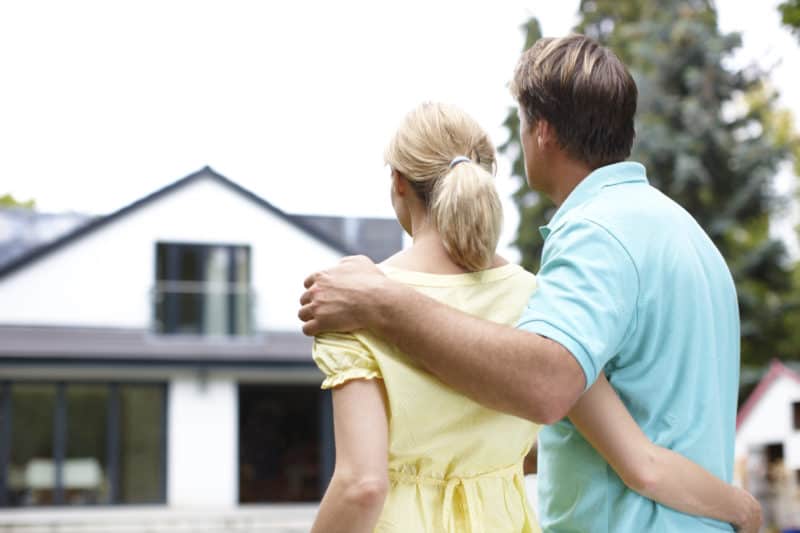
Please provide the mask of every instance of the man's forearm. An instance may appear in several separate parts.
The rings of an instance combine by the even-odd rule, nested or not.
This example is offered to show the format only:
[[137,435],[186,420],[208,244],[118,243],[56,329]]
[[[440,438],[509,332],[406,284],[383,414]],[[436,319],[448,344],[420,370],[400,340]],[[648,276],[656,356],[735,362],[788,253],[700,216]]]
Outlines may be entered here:
[[387,280],[371,294],[366,318],[368,328],[399,346],[403,351],[444,382],[481,404],[540,423],[553,423],[565,415],[583,391],[585,380],[583,372],[575,359],[560,344],[540,336],[471,316],[432,299],[404,285]]
[[752,523],[756,517],[760,517],[760,509],[757,501],[743,490],[728,484],[676,452],[665,448],[656,447],[651,445],[653,457],[651,471],[640,476],[647,480],[638,490],[642,495],[683,512],[712,518],[742,527]]

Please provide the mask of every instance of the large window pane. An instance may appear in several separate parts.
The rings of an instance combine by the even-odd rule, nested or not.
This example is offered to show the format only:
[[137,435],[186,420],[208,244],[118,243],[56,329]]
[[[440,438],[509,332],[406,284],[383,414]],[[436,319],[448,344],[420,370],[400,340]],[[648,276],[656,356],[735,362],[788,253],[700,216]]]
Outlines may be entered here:
[[68,385],[66,389],[67,417],[67,434],[65,460],[63,470],[63,479],[65,499],[65,504],[88,504],[105,503],[109,502],[110,484],[107,458],[109,385]]
[[174,318],[168,332],[180,334],[195,335],[203,333],[201,320],[204,302],[203,293],[198,291],[192,292],[183,292],[183,290],[178,290],[165,293],[165,297],[169,300],[168,307],[172,306],[176,310]]
[[54,433],[54,419],[56,396],[56,387],[53,383],[49,385],[27,384],[11,384],[11,431],[9,463],[6,468],[7,502],[12,506],[46,505],[54,503],[55,490]]
[[240,502],[315,501],[320,498],[320,415],[321,393],[316,386],[240,385],[239,390],[239,442]]
[[165,243],[158,243],[156,247],[157,261],[155,302],[156,328],[160,332],[174,334],[202,334],[203,300],[202,282],[205,278],[205,267],[206,247],[201,245],[189,245]]
[[150,503],[163,501],[163,480],[165,471],[163,446],[164,438],[164,387],[149,385],[120,385],[120,489],[119,498],[121,503]]
[[0,506],[75,505],[118,503],[163,503],[165,495],[165,425],[165,388],[163,384],[135,384],[112,386],[106,383],[90,384],[23,383],[0,384]]
[[182,281],[203,281],[204,277],[203,261],[206,252],[203,245],[185,245],[166,243],[157,243],[157,278],[161,280]]
[[204,298],[203,305],[203,333],[211,335],[224,335],[228,333],[229,323],[229,292],[229,250],[225,247],[209,247],[207,250],[205,276],[203,291]]
[[249,256],[249,249],[244,247],[239,247],[234,250],[234,277],[236,286],[235,295],[235,324],[234,333],[238,335],[246,335],[251,333],[253,319],[252,315],[253,303],[251,299],[252,294],[249,289],[250,285]]
[[244,335],[251,333],[251,318],[252,298],[250,283],[249,247],[242,246],[169,243],[156,243],[156,275],[154,295],[154,324],[156,331],[167,334]]

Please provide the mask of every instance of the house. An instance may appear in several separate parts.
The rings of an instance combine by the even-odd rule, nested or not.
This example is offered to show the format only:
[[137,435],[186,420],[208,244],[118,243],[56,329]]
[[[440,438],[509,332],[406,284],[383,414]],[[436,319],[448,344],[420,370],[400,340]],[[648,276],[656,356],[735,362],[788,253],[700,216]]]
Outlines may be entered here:
[[332,472],[333,454],[330,397],[318,389],[322,377],[310,359],[310,340],[302,335],[296,314],[304,277],[315,269],[333,264],[343,256],[362,252],[378,262],[402,248],[402,230],[395,220],[290,215],[207,167],[107,216],[84,220],[67,233],[16,254],[0,266],[0,527],[59,524],[59,531],[113,530],[135,523],[150,531],[191,530],[193,519],[207,532],[245,522],[264,531],[282,520],[287,530],[305,530]]
[[780,523],[781,527],[800,527],[800,515],[796,514],[800,507],[800,501],[797,497],[797,488],[800,483],[800,373],[777,360],[772,360],[768,370],[739,410],[736,425],[735,456],[736,460],[735,477],[736,481],[760,499],[764,508],[765,524]]

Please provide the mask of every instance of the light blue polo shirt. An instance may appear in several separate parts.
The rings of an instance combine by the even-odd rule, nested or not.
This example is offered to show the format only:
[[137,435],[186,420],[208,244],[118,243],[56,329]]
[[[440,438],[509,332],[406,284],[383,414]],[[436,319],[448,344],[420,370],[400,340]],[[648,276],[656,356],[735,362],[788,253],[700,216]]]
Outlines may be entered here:
[[[603,369],[640,427],[653,442],[683,454],[726,481],[731,480],[740,355],[738,306],[734,283],[724,260],[705,232],[685,210],[649,184],[642,164],[625,162],[599,168],[590,174],[572,192],[542,232],[545,241],[537,288],[517,326],[559,342],[577,359],[585,374],[588,389]],[[538,483],[541,526],[545,532],[619,533],[732,531],[728,524],[684,515],[632,492],[567,419],[543,428],[539,435]]]

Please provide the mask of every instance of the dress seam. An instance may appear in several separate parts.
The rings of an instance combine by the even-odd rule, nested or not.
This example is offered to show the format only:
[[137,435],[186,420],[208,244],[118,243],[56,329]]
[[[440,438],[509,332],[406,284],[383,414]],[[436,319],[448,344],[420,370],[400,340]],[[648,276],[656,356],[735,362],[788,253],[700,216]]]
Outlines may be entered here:
[[517,476],[522,474],[522,464],[514,464],[514,465],[483,473],[465,476],[453,476],[443,477],[429,476],[411,473],[406,473],[394,470],[389,470],[389,480],[408,483],[423,484],[446,486],[455,482],[466,482],[484,479],[502,479],[511,481]]

